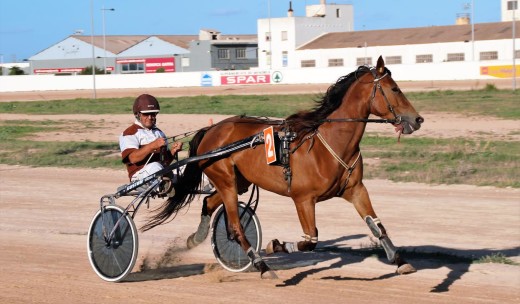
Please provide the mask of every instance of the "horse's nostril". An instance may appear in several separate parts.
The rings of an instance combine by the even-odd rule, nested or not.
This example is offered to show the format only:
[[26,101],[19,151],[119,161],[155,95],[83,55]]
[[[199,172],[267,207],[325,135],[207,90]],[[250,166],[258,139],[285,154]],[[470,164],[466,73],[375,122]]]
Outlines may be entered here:
[[416,122],[419,124],[422,124],[424,122],[424,118],[420,116],[416,118]]

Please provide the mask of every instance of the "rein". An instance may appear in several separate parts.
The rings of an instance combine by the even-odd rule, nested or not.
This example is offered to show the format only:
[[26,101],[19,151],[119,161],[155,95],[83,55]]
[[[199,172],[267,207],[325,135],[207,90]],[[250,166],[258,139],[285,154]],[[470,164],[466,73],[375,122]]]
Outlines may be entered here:
[[358,118],[340,118],[336,119],[325,119],[321,120],[322,123],[343,122],[357,122],[378,123],[390,123],[392,124],[401,122],[400,121],[400,119],[372,119],[366,118],[368,119]]

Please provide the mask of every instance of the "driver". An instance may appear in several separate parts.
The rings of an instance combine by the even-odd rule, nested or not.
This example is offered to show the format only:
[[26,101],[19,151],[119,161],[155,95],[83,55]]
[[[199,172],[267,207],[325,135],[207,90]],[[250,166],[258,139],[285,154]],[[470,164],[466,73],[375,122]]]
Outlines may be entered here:
[[169,150],[166,135],[156,126],[157,116],[160,110],[159,103],[155,97],[148,94],[142,94],[134,100],[133,111],[135,118],[135,122],[120,135],[119,141],[122,159],[127,169],[130,181],[134,181],[142,179],[162,169],[173,161],[175,154],[182,149],[182,142],[174,142]]

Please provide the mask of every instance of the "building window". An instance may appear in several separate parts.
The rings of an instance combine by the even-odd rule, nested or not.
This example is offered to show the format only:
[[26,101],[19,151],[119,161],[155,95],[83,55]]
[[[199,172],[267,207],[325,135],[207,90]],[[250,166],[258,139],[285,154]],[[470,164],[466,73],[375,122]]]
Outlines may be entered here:
[[448,54],[447,55],[447,60],[445,60],[449,62],[458,61],[464,61],[465,58],[464,53],[450,53]]
[[416,63],[429,63],[433,62],[433,55],[431,54],[426,54],[424,55],[416,55]]
[[140,73],[144,72],[144,63],[125,63],[121,64],[122,73]]
[[517,10],[518,8],[518,2],[516,0],[514,1],[508,1],[507,4],[507,10]]
[[267,67],[268,65],[271,69],[272,65],[271,61],[272,59],[271,52],[267,51],[265,52],[266,56],[266,61]]
[[218,59],[230,59],[230,50],[228,49],[218,49]]
[[271,33],[270,32],[266,32],[265,35],[265,41],[270,41],[271,39]]
[[301,63],[301,67],[314,67],[316,66],[315,61],[316,60],[302,60]]
[[283,67],[287,67],[288,65],[288,51],[282,51],[282,65]]
[[246,49],[239,48],[241,49],[235,49],[236,54],[235,54],[237,59],[245,59],[247,58],[246,53]]
[[385,64],[402,64],[402,57],[400,56],[389,56],[385,57]]
[[480,60],[497,60],[498,58],[498,52],[496,51],[488,51],[486,52],[480,52]]
[[357,66],[366,65],[372,65],[372,58],[370,57],[360,57],[356,58],[356,64]]
[[284,41],[288,40],[288,39],[287,35],[288,37],[287,31],[282,31],[281,34],[281,40]]
[[337,59],[329,59],[328,61],[328,65],[329,67],[333,67],[344,66],[343,59],[339,58]]

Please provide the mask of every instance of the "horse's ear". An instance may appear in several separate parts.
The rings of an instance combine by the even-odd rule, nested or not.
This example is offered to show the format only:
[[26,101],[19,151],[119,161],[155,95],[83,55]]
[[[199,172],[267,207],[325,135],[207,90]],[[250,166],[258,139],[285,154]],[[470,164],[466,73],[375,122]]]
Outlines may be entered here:
[[378,74],[383,75],[385,70],[385,64],[383,59],[382,56],[380,56],[377,61],[377,64],[376,69]]

